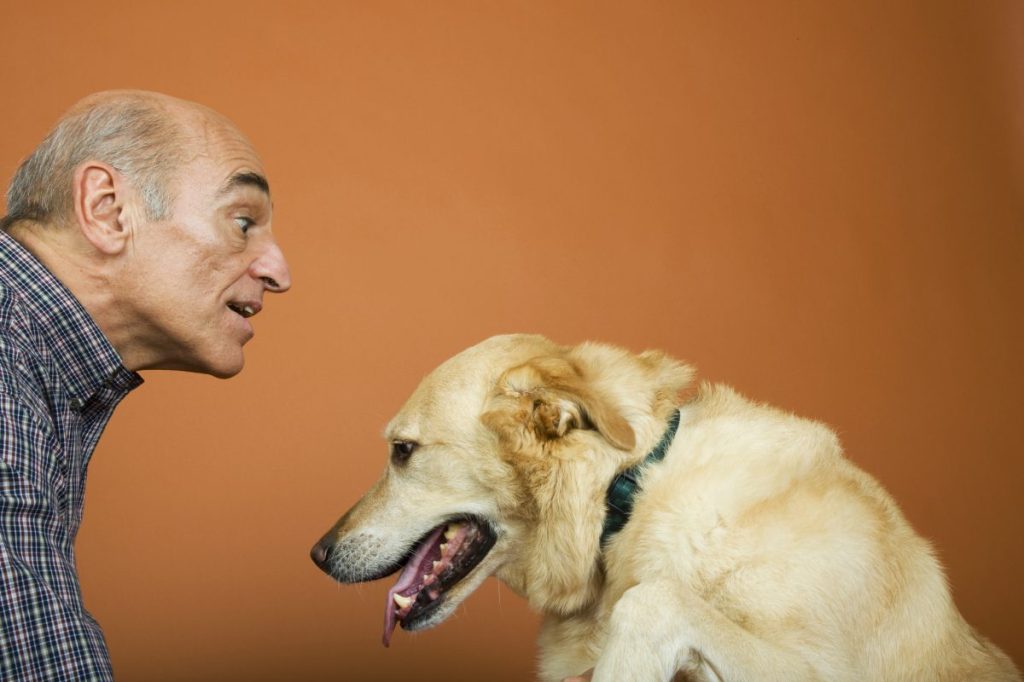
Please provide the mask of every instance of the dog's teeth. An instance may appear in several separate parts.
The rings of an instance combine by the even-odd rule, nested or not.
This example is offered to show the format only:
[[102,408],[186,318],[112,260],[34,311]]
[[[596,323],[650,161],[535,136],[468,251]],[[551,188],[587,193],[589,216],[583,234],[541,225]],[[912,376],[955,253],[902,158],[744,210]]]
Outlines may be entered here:
[[446,553],[448,548],[448,544],[443,542],[440,546],[440,551],[443,557]]
[[446,540],[450,540],[455,537],[462,525],[457,523],[455,524],[450,524],[445,531],[444,536]]
[[422,581],[424,586],[428,586],[432,584],[437,581],[437,576],[432,574],[425,574]]
[[438,561],[434,561],[432,567],[435,574],[439,573],[441,568],[443,567],[442,562]]
[[401,609],[407,608],[409,606],[413,603],[413,599],[396,593],[393,597],[395,604]]

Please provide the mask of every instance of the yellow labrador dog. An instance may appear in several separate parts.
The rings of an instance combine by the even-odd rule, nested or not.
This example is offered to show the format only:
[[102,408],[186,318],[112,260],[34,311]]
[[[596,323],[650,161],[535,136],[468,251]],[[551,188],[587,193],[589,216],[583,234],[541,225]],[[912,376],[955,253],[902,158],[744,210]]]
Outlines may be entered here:
[[380,480],[312,549],[313,560],[334,578],[347,583],[372,580],[401,572],[387,599],[384,644],[398,623],[408,631],[440,624],[488,575],[495,575],[543,613],[540,678],[554,681],[592,669],[595,682],[668,680],[679,671],[683,679],[727,682],[1021,680],[1010,659],[966,623],[951,600],[942,570],[928,543],[913,531],[891,498],[874,479],[845,459],[835,434],[824,425],[749,401],[723,385],[702,385],[679,398],[691,381],[691,369],[659,352],[632,353],[596,342],[565,348],[536,335],[495,336],[453,357],[428,376],[386,428],[391,458]]

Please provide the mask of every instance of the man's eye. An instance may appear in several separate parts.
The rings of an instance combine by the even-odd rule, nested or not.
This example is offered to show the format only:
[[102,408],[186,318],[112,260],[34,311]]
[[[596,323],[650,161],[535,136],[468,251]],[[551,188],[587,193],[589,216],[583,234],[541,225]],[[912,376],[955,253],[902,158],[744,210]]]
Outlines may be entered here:
[[406,462],[417,448],[419,444],[413,441],[400,441],[391,442],[391,458],[397,463],[402,463]]
[[234,218],[235,222],[239,226],[243,233],[247,233],[250,227],[256,223],[251,219],[244,216],[239,216]]

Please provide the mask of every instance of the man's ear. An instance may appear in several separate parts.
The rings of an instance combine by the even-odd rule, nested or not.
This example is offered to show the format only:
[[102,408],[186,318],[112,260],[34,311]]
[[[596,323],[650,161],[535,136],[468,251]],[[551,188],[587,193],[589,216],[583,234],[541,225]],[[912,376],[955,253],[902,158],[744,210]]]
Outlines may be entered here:
[[123,175],[109,165],[98,161],[85,161],[76,168],[73,177],[73,201],[77,225],[85,238],[99,251],[108,255],[115,255],[124,249],[130,238],[130,230],[126,220],[125,202],[129,191]]

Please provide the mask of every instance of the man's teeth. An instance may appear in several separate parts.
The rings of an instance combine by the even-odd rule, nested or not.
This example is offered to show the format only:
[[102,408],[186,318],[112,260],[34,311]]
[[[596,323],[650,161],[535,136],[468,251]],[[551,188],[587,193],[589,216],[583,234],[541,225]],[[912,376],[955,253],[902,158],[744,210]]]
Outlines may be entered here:
[[255,314],[254,310],[251,306],[247,305],[241,305],[233,303],[229,303],[227,306],[235,312],[244,317],[250,317]]
[[407,608],[409,606],[413,603],[413,599],[396,593],[393,597],[395,604],[401,609]]

